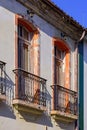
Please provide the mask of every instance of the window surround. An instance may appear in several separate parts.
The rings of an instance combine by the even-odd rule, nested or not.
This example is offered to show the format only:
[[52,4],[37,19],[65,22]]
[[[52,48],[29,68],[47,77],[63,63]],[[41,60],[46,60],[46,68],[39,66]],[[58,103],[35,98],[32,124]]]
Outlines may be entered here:
[[[39,76],[40,74],[40,65],[39,67],[40,63],[39,64],[40,60],[40,51],[38,51],[40,46],[39,43],[38,38],[39,40],[39,32],[38,28],[37,28],[33,25],[34,24],[25,19],[21,16],[16,14],[15,17],[15,68],[18,68],[18,50],[17,52],[18,48],[18,25],[22,25],[24,27],[30,32],[32,32],[34,34],[32,39],[33,43],[32,41],[32,47],[34,48],[33,51],[34,49],[33,55],[34,53],[33,58],[35,56],[38,58],[34,58],[33,62],[34,60],[34,63],[33,63],[35,70],[34,68],[33,74],[35,74]],[[16,82],[15,93],[16,94],[15,96],[17,99],[18,95],[18,92],[17,94],[18,90],[18,80],[16,76],[15,79],[15,84]]]
[[[16,109],[18,111],[22,111],[35,114],[37,115],[41,115],[46,109],[46,98],[44,98],[44,96],[46,89],[46,79],[41,78],[40,75],[40,51],[39,36],[39,32],[37,28],[31,23],[25,19],[18,15],[15,15],[15,48],[15,69],[13,71],[15,74],[15,84],[14,95],[13,104],[14,110]],[[28,39],[28,34],[27,36],[25,32],[24,34],[25,34],[22,40],[23,40],[23,43],[21,44],[25,44],[26,42],[26,45],[22,47],[28,48],[26,47],[29,45],[29,41],[30,43],[30,47],[28,51],[29,53],[30,51],[30,57],[33,63],[32,66],[33,72],[25,70],[21,68],[18,68],[18,47],[20,47],[18,43],[19,43],[18,38],[19,38],[18,31],[18,25],[20,25],[20,24],[30,32],[34,33],[30,41],[26,40],[24,39]],[[33,61],[32,59],[33,57]],[[44,86],[44,90],[43,88]]]
[[[64,79],[64,83],[65,82],[63,87],[68,88],[66,89],[70,89],[70,49],[66,42],[63,40],[59,38],[53,37],[52,42],[52,84],[55,84],[55,46],[58,47],[60,47],[58,48],[66,52],[65,57],[65,70],[64,70],[66,74]],[[54,96],[54,92],[53,94],[53,98],[52,101],[53,99],[52,104],[53,110],[54,108],[54,99],[55,101]]]
[[[67,75],[69,76],[69,68],[70,68],[70,49],[66,42],[58,38],[55,38],[55,37],[53,38],[53,42],[52,42],[53,44],[52,44],[52,47],[53,49],[52,49],[52,79],[53,79],[52,84],[55,84],[55,69],[54,68],[55,68],[55,54],[54,53],[55,53],[55,46],[58,47],[60,50],[64,51],[66,54],[65,54],[65,66],[67,66],[67,67],[65,67],[65,73],[67,73]],[[69,88],[70,86],[67,86],[66,84],[65,85],[66,88]],[[67,80],[70,80],[70,79],[67,79]],[[67,78],[67,77],[66,77]],[[69,77],[68,78],[69,78]],[[69,81],[68,82],[69,82]]]

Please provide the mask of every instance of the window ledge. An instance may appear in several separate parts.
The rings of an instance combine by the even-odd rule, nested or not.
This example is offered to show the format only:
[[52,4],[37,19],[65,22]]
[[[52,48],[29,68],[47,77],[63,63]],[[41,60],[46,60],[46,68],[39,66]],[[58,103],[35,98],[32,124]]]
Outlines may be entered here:
[[29,103],[25,101],[18,99],[14,99],[13,102],[13,106],[16,110],[25,112],[37,115],[41,115],[46,109],[47,108],[34,103]]
[[51,112],[51,116],[57,121],[57,120],[62,121],[67,123],[72,122],[77,119],[79,118],[77,117],[79,116],[68,113],[61,112],[56,110],[52,110]]

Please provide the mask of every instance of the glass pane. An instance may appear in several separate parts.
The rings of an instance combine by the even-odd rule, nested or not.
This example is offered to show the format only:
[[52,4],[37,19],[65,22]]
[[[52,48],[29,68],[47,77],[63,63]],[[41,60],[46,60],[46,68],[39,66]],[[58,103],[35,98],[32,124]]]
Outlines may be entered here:
[[56,74],[56,84],[61,85],[59,86],[64,86],[64,68],[63,70],[64,64],[64,60],[63,62],[64,58],[64,51],[61,50],[56,47],[55,50],[56,51],[55,54],[55,60]]
[[24,27],[23,30],[23,38],[26,40],[30,39],[29,38],[29,33]]
[[22,38],[22,26],[18,25],[18,36],[21,36]]
[[28,46],[24,46],[24,68],[27,72],[28,70]]

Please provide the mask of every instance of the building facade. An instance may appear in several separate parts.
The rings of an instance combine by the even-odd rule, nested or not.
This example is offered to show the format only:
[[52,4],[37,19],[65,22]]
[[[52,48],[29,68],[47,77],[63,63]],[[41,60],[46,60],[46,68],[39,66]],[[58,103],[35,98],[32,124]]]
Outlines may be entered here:
[[77,106],[78,98],[78,67],[77,46],[76,41],[78,41],[81,36],[83,29],[79,24],[66,14],[50,1],[40,0],[25,0],[27,1],[21,0],[0,0],[0,28],[1,26],[0,33],[0,130],[25,130],[23,129],[29,130],[31,129],[36,130],[40,129],[45,130],[76,130],[76,122],[78,118],[78,110]]

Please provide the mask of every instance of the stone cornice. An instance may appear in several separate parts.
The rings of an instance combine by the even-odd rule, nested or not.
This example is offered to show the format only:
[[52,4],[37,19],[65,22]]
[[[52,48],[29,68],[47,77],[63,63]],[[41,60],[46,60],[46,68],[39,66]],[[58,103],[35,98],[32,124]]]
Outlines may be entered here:
[[56,28],[60,30],[65,34],[68,36],[70,36],[72,39],[77,40],[80,38],[84,29],[84,28],[75,21],[70,17],[67,15],[55,5],[49,0],[16,0],[19,2],[29,9],[32,9],[34,12],[36,14],[48,22],[52,25],[56,27]]

